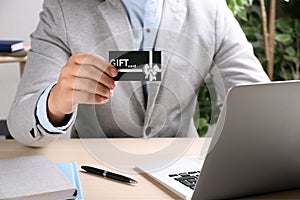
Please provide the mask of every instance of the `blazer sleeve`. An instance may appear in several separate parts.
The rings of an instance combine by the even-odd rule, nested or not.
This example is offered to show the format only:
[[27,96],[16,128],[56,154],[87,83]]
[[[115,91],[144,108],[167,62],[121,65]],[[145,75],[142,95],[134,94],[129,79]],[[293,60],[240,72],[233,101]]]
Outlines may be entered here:
[[213,61],[214,61],[212,69],[213,74],[214,78],[214,82],[219,81],[217,84],[218,88],[222,88],[224,89],[222,93],[225,94],[228,89],[235,85],[242,83],[264,82],[268,82],[270,81],[268,77],[264,71],[260,63],[254,54],[252,45],[247,41],[246,37],[239,24],[227,6],[226,1],[222,0],[217,0],[218,3],[216,11],[215,26],[215,53]]
[[[61,69],[67,61],[71,54],[68,46],[65,23],[62,9],[58,0],[45,0],[43,6],[43,10],[40,14],[40,20],[36,30],[31,36],[31,49],[28,54],[28,59],[26,64],[25,71],[19,85],[16,96],[13,102],[8,118],[8,124],[9,130],[13,137],[19,142],[29,146],[43,146],[51,142],[61,136],[61,134],[49,133],[41,127],[36,116],[36,107],[39,98],[46,88],[52,84],[57,82]],[[68,136],[70,133],[70,127],[67,131]]]

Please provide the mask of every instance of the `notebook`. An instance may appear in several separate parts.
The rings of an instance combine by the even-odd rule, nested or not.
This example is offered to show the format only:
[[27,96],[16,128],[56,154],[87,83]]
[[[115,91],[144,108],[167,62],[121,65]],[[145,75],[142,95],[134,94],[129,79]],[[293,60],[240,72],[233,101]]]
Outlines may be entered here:
[[137,164],[137,168],[162,184],[183,198],[196,200],[201,199],[231,199],[300,188],[300,158],[299,154],[300,150],[300,81],[286,81],[284,82],[277,82],[235,86],[228,93],[206,156],[202,157],[191,157],[168,161],[164,160],[158,160],[151,162]]
[[77,195],[77,190],[69,179],[57,168],[55,164],[50,161],[46,156],[40,155],[35,156],[27,156],[5,159],[0,160],[0,178],[1,182],[0,187],[0,199],[10,200],[47,200],[70,199],[75,199]]

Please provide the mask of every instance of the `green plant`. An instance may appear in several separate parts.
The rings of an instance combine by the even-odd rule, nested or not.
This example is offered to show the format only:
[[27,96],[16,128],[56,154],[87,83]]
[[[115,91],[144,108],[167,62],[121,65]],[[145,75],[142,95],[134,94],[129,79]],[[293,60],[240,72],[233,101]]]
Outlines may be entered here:
[[290,17],[283,18],[277,19],[276,24],[276,33],[275,37],[276,43],[275,54],[275,58],[274,67],[276,72],[276,79],[290,80],[291,79],[300,79],[299,71],[300,65],[300,23],[298,19],[294,19]]
[[[290,16],[285,17],[276,19],[275,24],[275,31],[274,56],[274,60],[271,62],[272,66],[272,80],[284,80],[299,79],[300,77],[299,65],[300,51],[299,47],[300,37],[300,24],[299,20]],[[266,54],[264,41],[264,37],[262,23],[262,16],[261,11],[260,4],[254,2],[252,6],[247,8],[248,19],[247,21],[243,20],[237,16],[242,27],[248,39],[252,44],[254,48],[255,55],[256,55],[266,71],[268,71],[267,67],[268,65],[268,59],[266,58]]]
[[247,21],[248,20],[247,15],[246,7],[247,7],[253,4],[253,0],[227,0],[228,7],[229,7],[232,12],[233,12],[234,16],[238,16],[241,19],[245,21]]
[[248,16],[247,21],[241,20],[237,17],[244,32],[247,37],[248,41],[251,43],[254,48],[254,52],[256,56],[259,60],[262,65],[263,65],[265,69],[267,65],[267,60],[265,54],[265,50],[264,39],[262,31],[261,12],[260,6],[257,4],[253,4],[252,6],[247,8],[247,10]]
[[[274,80],[281,80],[300,79],[300,24],[299,20],[289,14],[291,10],[288,10],[288,16],[285,12],[286,17],[275,19],[275,11],[274,0],[267,1],[272,4],[267,6],[269,9],[272,16],[272,20],[267,21],[266,13],[266,9],[264,0],[259,0],[255,1],[251,0],[227,0],[228,5],[231,10],[238,20],[248,39],[253,45],[255,54],[269,75]],[[221,105],[218,105],[217,102],[213,102],[211,96],[215,95],[213,89],[208,90],[207,84],[202,84],[198,97],[198,106],[195,113],[195,125],[200,136],[204,136],[208,129],[210,121],[216,121]],[[298,13],[294,7],[294,13]],[[284,13],[283,9],[281,7],[281,12]],[[266,25],[270,22],[269,26]],[[274,54],[274,58],[272,55],[269,54]]]
[[[258,0],[253,2],[253,5],[249,7],[249,3],[245,2],[240,7],[244,6],[248,8],[242,9],[247,11],[247,19],[244,18],[245,14],[241,15],[236,15],[248,39],[252,44],[256,55],[271,79],[274,80],[283,80],[300,79],[300,60],[300,24],[299,20],[291,15],[291,6],[285,14],[284,9],[288,3],[296,3],[293,1],[288,1],[284,4],[280,4],[280,0],[276,3],[282,6],[280,12],[286,16],[275,19],[275,0],[266,1],[270,4],[266,7],[264,0]],[[269,21],[267,21],[266,10],[269,7],[269,13],[272,17],[269,16]],[[238,12],[231,9],[234,14]],[[227,0],[229,2],[235,0]],[[274,18],[271,21],[270,18]]]

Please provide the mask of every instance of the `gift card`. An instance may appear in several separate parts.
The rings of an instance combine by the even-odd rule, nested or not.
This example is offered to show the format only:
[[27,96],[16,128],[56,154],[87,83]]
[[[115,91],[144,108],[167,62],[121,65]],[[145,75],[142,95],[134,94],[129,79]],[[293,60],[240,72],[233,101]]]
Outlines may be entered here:
[[161,81],[161,75],[162,51],[109,51],[109,60],[111,64],[115,66],[118,70],[118,76],[113,79],[119,81]]

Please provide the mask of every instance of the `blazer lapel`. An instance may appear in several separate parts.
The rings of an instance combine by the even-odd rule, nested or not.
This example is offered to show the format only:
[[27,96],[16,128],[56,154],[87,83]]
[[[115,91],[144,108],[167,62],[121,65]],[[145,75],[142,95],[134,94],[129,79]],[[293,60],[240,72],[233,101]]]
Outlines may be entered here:
[[[115,42],[118,49],[110,49],[113,50],[119,50],[128,51],[137,50],[134,47],[133,36],[131,26],[125,9],[120,0],[107,0],[102,2],[98,5],[98,9],[99,9],[109,28],[112,36],[113,41]],[[143,93],[141,89],[142,85],[141,82],[135,82],[125,82],[121,84],[127,88],[131,88],[136,98],[140,105],[144,108],[144,98]]]
[[110,29],[112,37],[116,44],[118,48],[118,50],[132,50],[134,49],[132,32],[130,23],[125,9],[120,1],[121,0],[107,0],[102,2],[101,2],[98,7]]
[[164,75],[167,71],[166,69],[170,60],[172,53],[171,51],[176,43],[176,40],[180,34],[182,26],[186,18],[187,9],[182,0],[165,0],[164,5],[161,22],[157,36],[155,50],[162,51],[163,56],[162,63],[162,77],[161,82],[150,82],[149,87],[148,105],[146,112],[147,113],[145,123],[148,124],[150,117],[153,111],[154,105],[155,105],[157,96],[159,92],[160,88],[165,83]]

